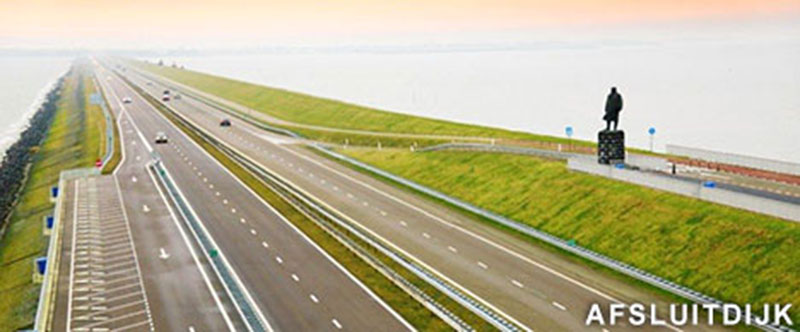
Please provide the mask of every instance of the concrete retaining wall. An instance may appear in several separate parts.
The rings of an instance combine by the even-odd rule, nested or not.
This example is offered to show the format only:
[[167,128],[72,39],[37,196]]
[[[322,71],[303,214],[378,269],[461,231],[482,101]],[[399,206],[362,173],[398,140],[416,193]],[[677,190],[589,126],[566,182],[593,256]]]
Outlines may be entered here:
[[605,177],[696,198],[707,201],[794,221],[800,223],[800,205],[783,202],[718,188],[708,188],[699,183],[688,182],[653,173],[643,172],[617,168],[613,166],[603,165],[581,159],[568,159],[568,169]]
[[666,147],[668,153],[680,156],[684,156],[701,160],[741,166],[757,169],[800,176],[800,164],[782,161],[735,154],[681,146],[668,144]]

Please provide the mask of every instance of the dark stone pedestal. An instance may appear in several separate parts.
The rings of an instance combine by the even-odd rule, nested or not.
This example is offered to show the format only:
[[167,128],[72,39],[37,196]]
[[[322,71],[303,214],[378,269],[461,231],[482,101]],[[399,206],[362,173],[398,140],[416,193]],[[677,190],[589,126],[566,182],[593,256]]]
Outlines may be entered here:
[[608,131],[610,130],[603,130],[598,133],[598,162],[601,164],[617,164],[624,163],[625,157],[625,143],[624,132],[620,130]]

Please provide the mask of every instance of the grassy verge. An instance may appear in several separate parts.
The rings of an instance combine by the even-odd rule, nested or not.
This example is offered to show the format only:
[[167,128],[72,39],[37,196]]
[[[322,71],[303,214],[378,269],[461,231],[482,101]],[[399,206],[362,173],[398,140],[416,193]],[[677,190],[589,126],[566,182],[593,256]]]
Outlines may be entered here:
[[[447,151],[415,153],[399,150],[348,149],[340,152],[483,208],[522,222],[566,239],[574,239],[581,245],[726,301],[738,303],[787,303],[800,304],[800,265],[800,225],[779,219],[590,175],[569,172],[563,162],[520,156]],[[796,322],[800,315],[795,309],[791,315]]]
[[47,137],[36,154],[20,199],[12,214],[7,232],[0,243],[0,330],[14,330],[31,326],[33,321],[40,287],[32,283],[33,258],[44,254],[47,239],[42,236],[42,217],[53,212],[54,205],[48,200],[50,187],[57,183],[60,171],[71,168],[92,166],[97,156],[97,136],[91,133],[92,127],[89,117],[82,107],[86,104],[84,97],[84,73],[74,67],[65,81],[55,116],[50,126]]
[[[459,123],[379,110],[338,101],[285,90],[267,87],[189,70],[156,65],[137,61],[129,62],[138,67],[200,90],[237,103],[279,119],[297,123],[343,129],[362,130],[395,133],[489,137],[562,143],[567,144],[568,140],[564,138]],[[573,140],[575,145],[586,145],[591,143]],[[316,139],[318,132],[314,131],[307,137]]]
[[[112,132],[114,145],[111,158],[108,161],[103,167],[102,172],[104,174],[111,174],[117,167],[120,163],[122,159],[122,151],[120,135],[118,126],[116,124],[116,119],[113,113],[109,109],[109,115],[111,119],[112,127]],[[108,101],[107,97],[99,87],[96,87],[96,89],[101,95],[106,106],[107,105],[111,105]]]
[[[171,121],[266,201],[300,229],[304,233],[354,275],[412,325],[419,330],[434,331],[451,330],[450,326],[436,316],[421,304],[342,244],[323,229],[269,188],[264,182],[232,160],[225,154],[191,130],[153,98],[134,87]],[[388,258],[356,239],[357,243],[394,270],[470,325],[480,330],[495,330],[492,326],[471,312],[461,306]],[[347,234],[343,228],[336,231]]]

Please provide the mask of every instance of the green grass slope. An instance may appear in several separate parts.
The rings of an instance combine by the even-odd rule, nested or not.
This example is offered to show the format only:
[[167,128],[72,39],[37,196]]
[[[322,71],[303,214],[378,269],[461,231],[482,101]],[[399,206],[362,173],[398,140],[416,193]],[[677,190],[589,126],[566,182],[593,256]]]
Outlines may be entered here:
[[6,233],[0,243],[0,331],[10,331],[31,326],[33,322],[39,291],[39,285],[32,284],[33,258],[44,255],[47,239],[42,234],[42,217],[53,212],[54,204],[48,200],[50,187],[56,184],[61,170],[80,167],[91,167],[99,156],[103,130],[98,124],[102,117],[102,112],[84,112],[84,106],[89,103],[85,79],[87,74],[74,68],[66,80],[55,116],[52,122],[46,139],[36,155],[20,200],[13,213]]
[[581,245],[721,299],[738,303],[793,303],[792,318],[800,321],[800,310],[795,309],[800,303],[800,224],[586,174],[569,172],[563,162],[522,156],[449,151],[414,153],[398,150],[347,149],[340,152],[463,200],[522,222],[566,239],[575,239]]
[[[237,103],[280,119],[297,123],[335,128],[396,133],[488,137],[567,143],[566,139],[481,126],[464,124],[385,111],[285,90],[267,87],[189,70],[151,64],[132,60],[131,64],[146,70],[200,90]],[[310,136],[319,134],[309,131]]]

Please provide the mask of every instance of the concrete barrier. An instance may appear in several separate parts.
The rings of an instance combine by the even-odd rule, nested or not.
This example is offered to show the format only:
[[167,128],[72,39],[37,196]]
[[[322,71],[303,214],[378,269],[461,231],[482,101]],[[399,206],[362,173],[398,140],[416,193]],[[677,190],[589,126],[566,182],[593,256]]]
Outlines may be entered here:
[[668,153],[679,156],[683,156],[701,160],[727,164],[741,166],[774,172],[800,176],[800,164],[796,163],[742,155],[688,147],[668,144],[666,147]]
[[618,168],[599,164],[580,159],[568,159],[568,165],[569,169],[627,182],[643,186],[675,193],[711,202],[794,221],[800,223],[800,205],[755,196],[719,188],[704,186],[702,182],[690,182],[651,172],[644,172]]

